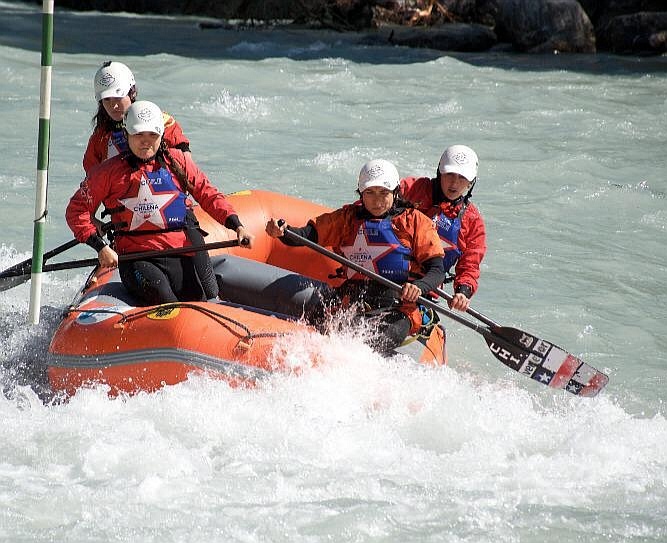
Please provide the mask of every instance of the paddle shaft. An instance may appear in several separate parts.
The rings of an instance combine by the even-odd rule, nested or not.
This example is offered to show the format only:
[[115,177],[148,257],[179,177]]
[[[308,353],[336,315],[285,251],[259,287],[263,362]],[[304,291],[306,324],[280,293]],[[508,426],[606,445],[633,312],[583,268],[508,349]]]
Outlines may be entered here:
[[[17,275],[23,275],[31,271],[32,265],[32,258],[31,258],[14,265],[0,273],[0,278],[5,277],[9,277]],[[61,253],[79,244],[79,243],[75,238],[43,254],[43,261],[45,264],[48,259]]]
[[[238,239],[216,242],[199,246],[195,246],[131,253],[119,255],[119,262],[125,262],[167,256],[232,247],[239,245]],[[44,272],[79,268],[93,266],[97,265],[99,262],[97,258],[92,258],[45,265],[43,269]],[[23,270],[12,271],[14,267],[0,274],[0,280],[4,278],[26,276],[26,281],[30,275]]]
[[[493,328],[501,326],[499,324],[488,317],[484,315],[469,307],[465,312],[487,325]],[[437,294],[444,298],[445,300],[450,301],[454,298],[452,295],[439,288],[436,290]]]
[[[14,265],[0,273],[0,279],[7,277],[16,277],[26,274],[30,271],[32,271],[32,258],[31,258]],[[45,265],[47,260],[72,248],[80,244],[79,240],[73,239],[43,254],[43,265]],[[107,232],[112,227],[111,223],[105,223],[102,227],[102,232]],[[3,290],[1,284],[0,286],[0,290]]]

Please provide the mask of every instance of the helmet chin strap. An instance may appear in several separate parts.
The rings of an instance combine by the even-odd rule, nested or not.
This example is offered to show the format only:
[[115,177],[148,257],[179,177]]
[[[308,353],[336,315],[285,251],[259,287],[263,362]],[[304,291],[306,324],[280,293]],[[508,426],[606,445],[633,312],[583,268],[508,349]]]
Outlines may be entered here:
[[471,185],[467,193],[464,197],[464,200],[467,201],[471,198],[473,189],[477,180],[477,177],[475,177],[471,183]]

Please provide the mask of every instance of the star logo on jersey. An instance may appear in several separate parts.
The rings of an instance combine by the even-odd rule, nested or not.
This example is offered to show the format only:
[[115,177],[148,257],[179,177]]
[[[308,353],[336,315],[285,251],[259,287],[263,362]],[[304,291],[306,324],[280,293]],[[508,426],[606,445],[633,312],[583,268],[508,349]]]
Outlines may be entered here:
[[[374,244],[369,241],[366,233],[361,226],[357,233],[353,246],[346,250],[346,257],[351,261],[367,270],[378,273],[377,263],[381,258],[390,253],[399,246],[396,244]],[[353,269],[348,269],[348,278],[352,277],[356,273]]]
[[121,204],[133,212],[130,230],[135,230],[148,221],[159,228],[166,228],[166,224],[163,210],[178,197],[178,193],[174,191],[155,193],[152,190],[150,181],[143,175],[142,176],[137,197],[124,199],[120,200]]

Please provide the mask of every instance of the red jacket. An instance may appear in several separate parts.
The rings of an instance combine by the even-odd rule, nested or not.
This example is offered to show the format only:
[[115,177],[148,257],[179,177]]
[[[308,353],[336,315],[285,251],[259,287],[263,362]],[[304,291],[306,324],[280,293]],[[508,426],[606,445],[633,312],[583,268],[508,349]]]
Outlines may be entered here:
[[[407,209],[406,211],[397,215],[391,219],[393,230],[400,243],[411,249],[413,259],[410,264],[412,274],[419,275],[423,274],[421,264],[426,261],[439,256],[443,256],[443,249],[433,224],[422,214],[413,209]],[[323,214],[310,221],[317,231],[318,241],[320,245],[333,247],[335,251],[340,253],[340,247],[353,244],[362,220],[357,218],[357,211],[361,204],[348,204],[339,209],[332,212]]]
[[[473,295],[477,290],[480,273],[480,265],[486,252],[486,237],[484,221],[479,211],[473,203],[469,202],[462,219],[462,223],[458,239],[458,247],[462,254],[455,267],[454,289],[460,285],[468,285],[472,290]],[[401,189],[404,197],[417,206],[418,209],[431,218],[443,211],[447,217],[454,218],[460,211],[462,204],[452,206],[444,202],[438,204],[433,202],[433,180],[427,177],[416,178],[410,177],[401,180]]]
[[[140,161],[138,169],[132,169],[125,154],[110,158],[90,172],[71,199],[66,210],[66,221],[78,241],[84,242],[97,231],[91,219],[101,203],[108,209],[122,208],[121,200],[138,197],[143,173],[157,171],[162,165],[155,159],[144,163]],[[170,157],[176,161],[184,172],[188,182],[187,190],[203,208],[207,212],[220,224],[224,224],[228,217],[236,214],[231,205],[192,160],[190,156],[177,149],[169,149]],[[133,236],[117,236],[115,249],[120,254],[131,252],[186,247],[192,245],[181,229],[168,232],[156,232],[149,235]],[[177,184],[182,183],[172,167],[167,166]]]
[[[88,174],[91,168],[110,158],[119,154],[119,150],[110,143],[111,132],[97,126],[89,139],[88,144],[83,159],[83,165],[84,171]],[[165,129],[163,139],[169,148],[181,148],[182,143],[189,146],[189,141],[183,133],[181,126],[172,116],[167,113],[163,112],[163,116]],[[127,144],[125,139],[125,149],[121,149],[126,150]]]

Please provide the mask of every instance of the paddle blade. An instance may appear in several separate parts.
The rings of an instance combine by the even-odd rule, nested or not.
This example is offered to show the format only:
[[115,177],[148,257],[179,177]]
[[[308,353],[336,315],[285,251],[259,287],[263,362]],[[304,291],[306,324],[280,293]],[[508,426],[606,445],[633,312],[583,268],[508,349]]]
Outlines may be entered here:
[[16,264],[0,273],[0,291],[4,291],[12,288],[24,283],[30,279],[31,275],[31,266],[32,260],[30,259],[23,262]]
[[0,276],[0,292],[11,289],[24,283],[28,281],[31,277],[30,273],[26,273],[28,274],[18,275]]
[[[26,282],[31,278],[32,266],[32,258],[14,265],[0,273],[0,292],[6,290],[10,289]],[[45,263],[48,259],[61,253],[79,244],[75,238],[43,254],[43,262]]]
[[555,388],[564,389],[573,394],[588,397],[594,397],[608,383],[608,376],[558,346],[518,329],[507,327],[495,327],[484,337],[493,355],[504,364],[513,370],[526,375],[543,384]]

